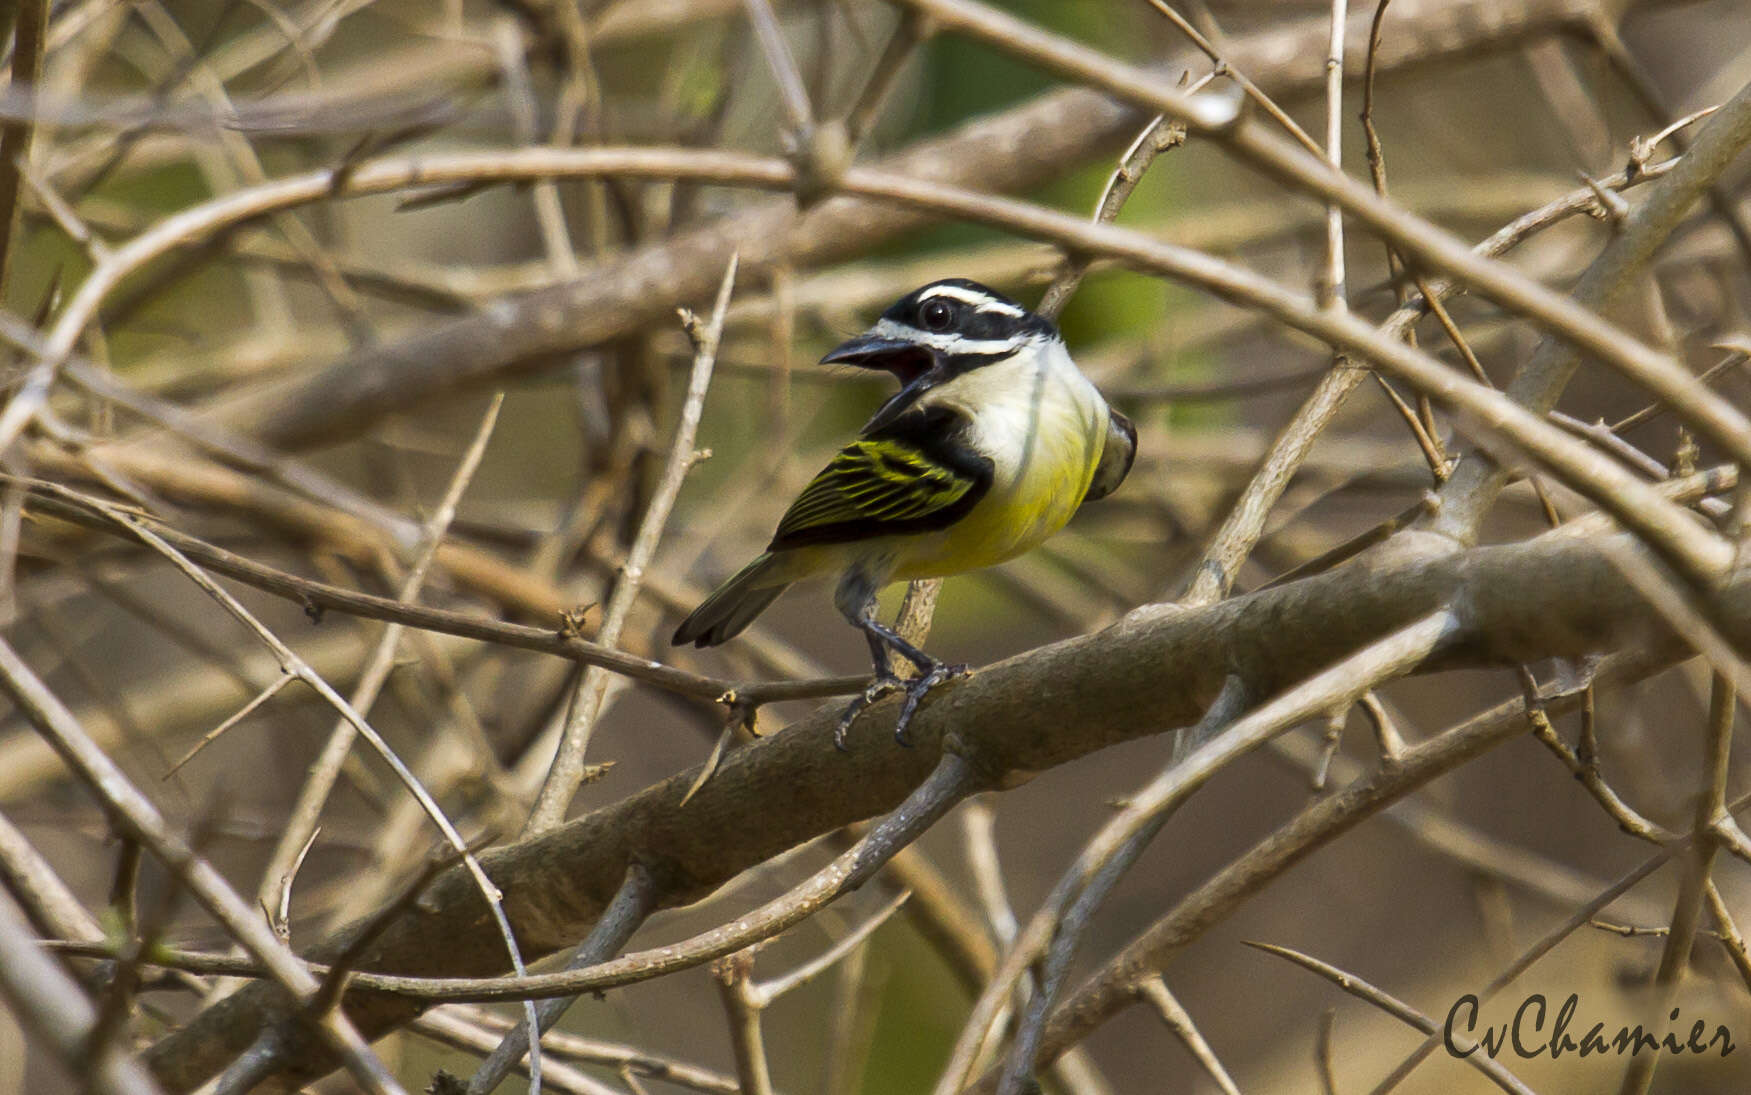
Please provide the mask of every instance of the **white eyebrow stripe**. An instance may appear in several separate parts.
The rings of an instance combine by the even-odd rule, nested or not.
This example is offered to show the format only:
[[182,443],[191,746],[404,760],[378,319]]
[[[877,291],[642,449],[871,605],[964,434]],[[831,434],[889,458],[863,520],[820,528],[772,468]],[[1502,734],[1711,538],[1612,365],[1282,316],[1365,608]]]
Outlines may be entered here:
[[1030,336],[1024,334],[1007,339],[983,340],[969,339],[955,333],[937,333],[921,331],[908,325],[884,318],[877,322],[871,333],[881,337],[907,341],[949,354],[991,354],[1017,351],[1028,342]]
[[994,301],[977,307],[976,311],[982,313],[994,313],[1019,318],[1027,315],[1024,309],[1005,303]]
[[1002,311],[1007,314],[1022,315],[1011,306],[994,299],[990,294],[953,285],[939,285],[928,289],[920,299],[925,300],[940,297],[978,306],[978,311]]

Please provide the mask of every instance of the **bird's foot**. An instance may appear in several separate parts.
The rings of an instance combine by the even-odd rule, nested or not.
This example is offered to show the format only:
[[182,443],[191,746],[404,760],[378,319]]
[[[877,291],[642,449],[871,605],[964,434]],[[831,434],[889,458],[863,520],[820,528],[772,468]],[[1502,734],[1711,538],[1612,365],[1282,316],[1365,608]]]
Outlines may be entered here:
[[908,682],[891,673],[883,673],[874,677],[868,686],[843,709],[833,734],[835,747],[842,752],[849,752],[846,742],[847,734],[858,716],[864,709],[892,692],[904,690]]
[[896,742],[904,748],[912,745],[908,732],[910,722],[919,704],[926,694],[939,685],[953,679],[970,675],[972,670],[966,664],[950,664],[936,662],[919,676],[902,682],[905,697],[897,719],[894,734]]
[[893,692],[903,692],[904,698],[895,726],[895,741],[902,746],[910,747],[909,725],[921,701],[932,689],[949,680],[970,675],[971,669],[965,664],[948,664],[934,661],[921,669],[920,675],[906,680],[890,673],[876,676],[862,693],[851,701],[841,714],[834,735],[835,746],[841,751],[847,751],[846,738],[850,728],[863,710]]

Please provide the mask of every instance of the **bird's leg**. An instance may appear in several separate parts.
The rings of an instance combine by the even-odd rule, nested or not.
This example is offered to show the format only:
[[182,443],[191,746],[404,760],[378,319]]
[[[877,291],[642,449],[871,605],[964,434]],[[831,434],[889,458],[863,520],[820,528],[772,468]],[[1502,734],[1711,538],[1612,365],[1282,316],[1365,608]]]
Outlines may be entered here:
[[[903,691],[904,699],[896,722],[895,740],[904,747],[911,744],[908,734],[909,724],[920,702],[928,692],[943,682],[970,673],[966,665],[948,665],[926,653],[893,630],[875,619],[876,603],[872,593],[864,601],[855,614],[847,614],[853,624],[863,630],[872,654],[874,678],[862,694],[852,700],[842,713],[835,732],[835,745],[844,751],[846,734],[863,709],[893,691]],[[891,669],[888,656],[889,650],[903,657],[916,667],[919,675],[903,680]]]
[[871,652],[873,667],[873,678],[868,686],[843,709],[835,729],[834,744],[841,751],[847,751],[846,737],[851,726],[863,709],[893,691],[904,689],[904,683],[893,671],[889,663],[886,639],[882,632],[892,633],[889,629],[883,628],[873,620],[875,603],[872,595],[867,603],[854,615],[848,614],[852,623],[863,630]]

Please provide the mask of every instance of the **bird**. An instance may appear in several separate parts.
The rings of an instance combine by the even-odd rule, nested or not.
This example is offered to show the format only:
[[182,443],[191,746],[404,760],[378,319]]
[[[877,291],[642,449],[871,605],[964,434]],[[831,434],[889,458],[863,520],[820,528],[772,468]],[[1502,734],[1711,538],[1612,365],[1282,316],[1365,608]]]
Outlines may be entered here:
[[[833,738],[840,750],[858,713],[893,691],[904,694],[894,738],[906,746],[911,718],[932,688],[971,671],[939,661],[877,619],[876,594],[890,582],[948,576],[1001,563],[1034,548],[1063,527],[1082,503],[1109,496],[1128,475],[1136,455],[1136,428],[1111,406],[1071,358],[1057,325],[1008,297],[967,278],[947,278],[919,287],[887,308],[870,329],[829,351],[820,362],[887,371],[901,387],[803,489],[784,513],[765,551],[718,587],[677,627],[673,645],[716,646],[739,634],[793,583],[817,576],[837,575],[834,605],[866,638],[875,669],[869,686],[842,711]],[[890,653],[911,662],[918,674],[904,680],[891,669]]]

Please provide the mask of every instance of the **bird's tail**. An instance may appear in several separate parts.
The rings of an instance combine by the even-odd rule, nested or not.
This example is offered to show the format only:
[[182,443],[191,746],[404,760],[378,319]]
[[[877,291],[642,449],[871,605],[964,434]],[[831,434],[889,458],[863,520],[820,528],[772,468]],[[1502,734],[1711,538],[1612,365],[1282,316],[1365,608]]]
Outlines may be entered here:
[[780,573],[784,568],[773,554],[765,552],[721,585],[680,624],[672,639],[674,645],[694,644],[699,647],[716,646],[740,633],[792,584]]

